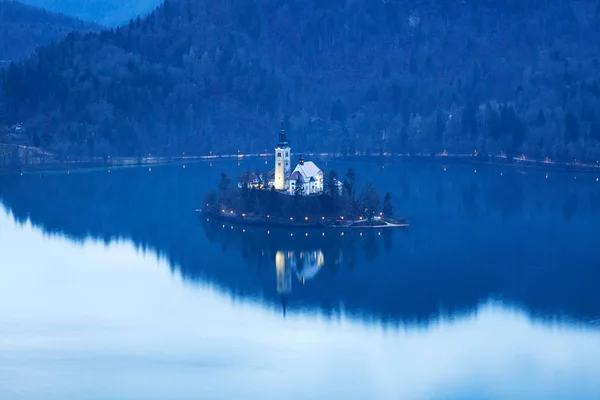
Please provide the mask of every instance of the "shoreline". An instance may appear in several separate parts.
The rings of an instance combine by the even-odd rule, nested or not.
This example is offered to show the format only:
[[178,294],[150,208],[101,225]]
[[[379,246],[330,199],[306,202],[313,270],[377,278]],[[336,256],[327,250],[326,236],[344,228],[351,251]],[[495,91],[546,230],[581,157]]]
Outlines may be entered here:
[[273,219],[233,216],[211,213],[207,213],[201,209],[194,210],[208,220],[223,222],[234,225],[245,226],[253,226],[271,228],[317,229],[382,229],[407,228],[411,225],[402,221],[396,221],[392,219],[381,219],[382,224],[374,225],[366,224],[366,220],[351,221],[335,220],[331,219],[312,223],[310,222],[291,222],[280,219]]
[[[304,153],[307,156],[325,159],[384,161],[410,161],[414,160],[444,162],[464,162],[495,166],[504,166],[514,168],[523,168],[586,172],[593,172],[600,171],[600,161],[595,164],[575,162],[564,163],[547,160],[538,160],[521,157],[515,157],[509,160],[506,156],[483,156],[471,154],[449,154],[445,153],[433,154],[371,154],[367,153],[350,155],[334,153]],[[84,159],[80,161],[54,162],[44,162],[32,163],[17,169],[0,169],[1,175],[70,171],[79,171],[99,169],[124,168],[131,168],[149,166],[161,166],[186,162],[196,162],[220,160],[242,160],[248,158],[268,158],[270,154],[257,153],[249,154],[213,155],[166,157],[159,156],[137,157],[110,157],[106,160],[90,159]]]

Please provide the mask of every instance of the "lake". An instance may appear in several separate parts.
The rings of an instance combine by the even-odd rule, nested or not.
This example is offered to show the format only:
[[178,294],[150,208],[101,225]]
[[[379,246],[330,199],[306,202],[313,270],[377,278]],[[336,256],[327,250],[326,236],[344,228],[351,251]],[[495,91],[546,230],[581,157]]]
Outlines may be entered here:
[[0,175],[0,399],[304,399],[309,398],[408,399],[600,399],[600,174],[459,163],[319,160],[318,165],[341,173],[352,166],[363,182],[371,179],[381,191],[391,193],[396,214],[408,217],[409,229],[356,231],[247,228],[209,221],[196,212],[205,193],[218,183],[221,171],[234,177],[247,170],[266,169],[264,158],[233,160],[122,169]]

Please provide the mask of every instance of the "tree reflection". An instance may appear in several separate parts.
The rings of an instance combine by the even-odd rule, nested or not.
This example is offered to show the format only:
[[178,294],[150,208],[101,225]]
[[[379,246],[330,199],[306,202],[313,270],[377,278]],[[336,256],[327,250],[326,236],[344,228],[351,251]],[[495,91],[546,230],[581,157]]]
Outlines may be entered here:
[[[571,177],[546,179],[544,175],[501,174],[496,170],[459,170],[436,168],[406,167],[395,175],[390,167],[386,168],[386,178],[398,184],[391,189],[396,209],[409,215],[414,222],[409,230],[308,231],[238,227],[207,220],[194,211],[205,190],[197,178],[214,170],[205,186],[218,182],[220,169],[189,166],[185,169],[174,167],[129,170],[0,177],[0,199],[18,222],[30,221],[47,233],[60,234],[80,243],[91,237],[106,242],[131,240],[140,251],[152,251],[168,260],[174,273],[180,274],[186,282],[209,284],[235,298],[253,298],[265,304],[322,312],[327,315],[345,312],[367,319],[401,322],[430,322],[438,317],[466,313],[491,298],[501,298],[519,304],[532,315],[543,317],[563,315],[583,321],[597,318],[600,313],[600,299],[594,283],[598,281],[597,265],[600,255],[597,246],[600,185]],[[362,168],[369,174],[366,163]]]
[[336,275],[342,267],[350,269],[367,261],[374,261],[379,254],[381,246],[385,246],[390,252],[393,245],[393,233],[390,229],[385,230],[371,229],[328,229],[324,230],[314,229],[303,230],[295,228],[248,227],[202,217],[200,220],[207,239],[225,252],[238,252],[247,263],[261,268],[276,263],[277,259],[285,258],[286,264],[293,269],[299,281],[303,284],[315,277],[318,272],[323,271],[329,275]]

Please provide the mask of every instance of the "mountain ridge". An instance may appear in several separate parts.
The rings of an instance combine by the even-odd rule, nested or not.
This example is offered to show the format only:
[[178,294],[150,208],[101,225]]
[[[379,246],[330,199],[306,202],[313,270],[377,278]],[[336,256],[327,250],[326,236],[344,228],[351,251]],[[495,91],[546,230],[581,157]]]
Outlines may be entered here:
[[[60,154],[156,154],[207,153],[211,151],[261,151],[272,146],[279,121],[283,115],[292,139],[304,151],[438,152],[523,153],[536,158],[596,160],[600,155],[600,100],[599,51],[588,43],[598,42],[598,24],[584,22],[572,3],[551,0],[466,2],[447,0],[428,2],[395,2],[286,0],[216,1],[167,0],[145,18],[139,18],[122,27],[95,34],[71,34],[65,41],[45,48],[26,62],[7,69],[2,79],[5,100],[0,104],[0,122],[23,122],[32,133],[34,144],[49,148]],[[581,4],[593,9],[595,1],[581,0]]]
[[119,1],[103,0],[22,0],[23,2],[31,5],[67,15],[71,15],[80,19],[97,23],[104,26],[113,27],[127,23],[130,19],[134,19],[140,16],[142,17],[149,13],[160,4],[160,0],[123,0]]
[[0,60],[6,62],[30,56],[36,47],[48,44],[54,41],[59,41],[65,38],[70,31],[85,31],[100,30],[101,26],[61,14],[51,12],[13,0],[0,0],[0,43]]

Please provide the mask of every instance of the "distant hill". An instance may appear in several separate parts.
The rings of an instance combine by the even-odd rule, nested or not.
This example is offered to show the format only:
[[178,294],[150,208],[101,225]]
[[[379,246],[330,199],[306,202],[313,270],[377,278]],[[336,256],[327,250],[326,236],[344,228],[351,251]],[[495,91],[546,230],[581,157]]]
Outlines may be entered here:
[[140,16],[144,16],[149,13],[161,3],[161,0],[23,0],[23,2],[49,10],[75,16],[83,20],[96,22],[104,26],[116,26],[127,23],[130,19],[134,19]]
[[67,16],[50,12],[11,0],[0,0],[0,62],[5,62],[22,58],[31,55],[37,46],[49,44],[53,41],[61,41],[72,31],[86,32],[101,29],[98,25],[81,21]]
[[64,42],[45,48],[27,62],[9,67],[1,79],[0,124],[23,123],[34,139],[34,144],[64,154],[114,155],[203,153],[235,150],[262,151],[272,147],[281,115],[285,116],[290,139],[296,151],[448,152],[525,154],[530,157],[566,160],[596,160],[600,158],[600,47],[600,25],[596,11],[598,0],[476,0],[402,0],[386,1],[358,0],[168,0],[148,16],[118,29],[91,34],[71,34]]

